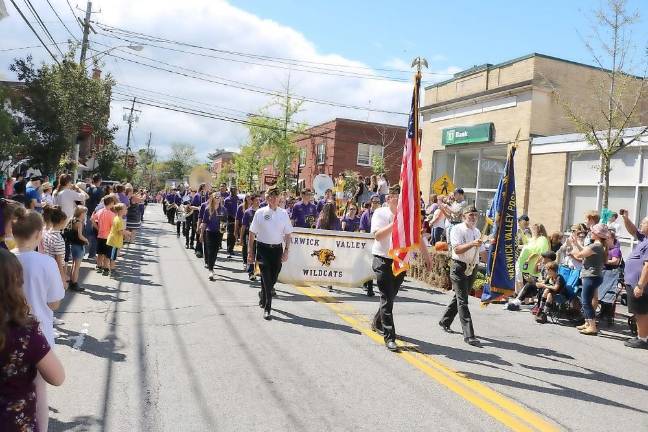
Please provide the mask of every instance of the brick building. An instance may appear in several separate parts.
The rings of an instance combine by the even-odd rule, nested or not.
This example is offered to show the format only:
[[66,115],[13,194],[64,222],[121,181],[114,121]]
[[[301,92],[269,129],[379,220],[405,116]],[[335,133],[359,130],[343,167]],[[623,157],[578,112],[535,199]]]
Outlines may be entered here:
[[235,153],[233,152],[223,151],[217,155],[212,161],[210,168],[211,173],[217,178],[224,166],[232,163],[233,159]]
[[292,166],[292,171],[295,175],[302,188],[312,189],[312,181],[317,174],[326,174],[333,178],[345,170],[355,171],[364,176],[372,175],[371,161],[374,154],[384,157],[386,174],[390,184],[397,183],[400,172],[400,165],[405,137],[406,128],[392,125],[347,119],[337,118],[328,122],[313,127],[307,130],[304,135],[298,138],[295,143],[300,150],[299,156]]

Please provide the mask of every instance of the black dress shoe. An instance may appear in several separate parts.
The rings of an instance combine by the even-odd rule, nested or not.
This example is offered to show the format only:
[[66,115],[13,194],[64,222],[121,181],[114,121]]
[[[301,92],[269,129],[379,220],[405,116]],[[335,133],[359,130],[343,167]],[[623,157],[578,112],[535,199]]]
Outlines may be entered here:
[[258,293],[259,300],[259,304],[258,302],[260,308],[265,308],[265,306],[262,300],[262,294],[260,290]]
[[393,352],[394,352],[398,351],[398,347],[395,341],[391,340],[386,343],[386,345],[387,349]]
[[263,317],[266,320],[270,320],[272,319],[271,312],[268,310],[264,310]]
[[445,325],[444,323],[440,322],[438,324],[445,332],[449,333],[453,333],[449,325]]
[[477,338],[473,337],[468,337],[470,338],[464,338],[464,341],[468,344],[472,346],[478,347],[482,345],[481,344],[479,340]]

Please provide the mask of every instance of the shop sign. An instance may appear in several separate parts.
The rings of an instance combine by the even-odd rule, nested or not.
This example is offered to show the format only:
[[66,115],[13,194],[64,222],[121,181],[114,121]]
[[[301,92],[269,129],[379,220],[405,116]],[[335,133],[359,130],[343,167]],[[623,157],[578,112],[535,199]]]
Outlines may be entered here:
[[493,123],[486,123],[470,126],[461,126],[450,128],[442,129],[442,145],[449,145],[488,142],[492,140]]

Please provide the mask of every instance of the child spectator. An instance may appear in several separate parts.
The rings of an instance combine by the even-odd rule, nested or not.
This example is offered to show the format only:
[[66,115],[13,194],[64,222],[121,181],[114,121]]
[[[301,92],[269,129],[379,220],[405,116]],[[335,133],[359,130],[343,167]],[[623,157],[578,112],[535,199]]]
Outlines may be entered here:
[[10,250],[15,248],[16,246],[12,231],[12,223],[15,211],[20,207],[19,203],[8,199],[0,198],[0,249],[6,249]]
[[[125,225],[124,216],[126,216],[127,210],[126,206],[121,202],[113,207],[114,215],[109,234],[106,241],[109,251],[108,258],[109,256],[109,273],[111,277],[115,277],[115,263],[118,256],[118,252],[123,246],[125,232]],[[104,275],[107,275],[104,270]]]
[[539,310],[536,317],[536,322],[541,323],[547,323],[547,315],[557,295],[562,293],[566,287],[566,283],[562,275],[558,274],[558,266],[557,262],[553,261],[545,264],[546,277],[544,281],[536,284],[541,293],[540,301],[538,306]]
[[[53,311],[58,309],[65,292],[56,263],[52,257],[36,252],[35,249],[41,240],[44,223],[41,215],[33,210],[19,209],[16,213],[12,228],[17,247],[14,252],[23,269],[23,291],[32,314],[40,323],[40,328],[50,347],[54,346]],[[38,375],[34,383],[36,387],[37,413],[39,430],[47,430],[48,412],[46,385],[43,377]]]
[[550,248],[552,252],[558,253],[558,252],[562,246],[562,240],[563,234],[557,231],[552,233],[549,239],[550,243]]
[[[47,383],[58,386],[63,383],[65,376],[62,364],[56,356],[40,328],[37,320],[29,314],[30,309],[23,293],[23,271],[19,260],[7,250],[0,250],[0,384],[0,431],[26,431],[47,430],[47,419],[48,415],[46,397],[37,392],[36,385]],[[37,416],[37,405],[42,409],[38,412],[43,416]]]
[[617,240],[615,231],[610,229],[609,232],[610,235],[607,242],[608,249],[607,258],[605,266],[605,269],[609,270],[619,268],[622,263],[622,254],[620,242]]
[[107,275],[109,274],[109,257],[110,251],[107,245],[107,239],[110,232],[115,214],[112,210],[116,202],[115,196],[109,195],[102,200],[104,207],[93,214],[92,219],[93,226],[97,231],[97,272]]
[[62,231],[65,227],[67,223],[67,215],[57,206],[53,206],[48,214],[51,225],[51,229],[44,231],[43,238],[43,253],[44,253],[52,257],[56,261],[59,271],[61,280],[64,285],[67,283],[67,272],[65,260],[65,241],[62,235]]
[[66,237],[71,246],[72,267],[70,275],[70,280],[68,288],[74,291],[81,292],[86,290],[78,284],[79,273],[82,260],[85,253],[85,247],[89,242],[87,238],[83,235],[87,213],[88,209],[84,206],[78,206],[75,210],[73,218],[66,229]]

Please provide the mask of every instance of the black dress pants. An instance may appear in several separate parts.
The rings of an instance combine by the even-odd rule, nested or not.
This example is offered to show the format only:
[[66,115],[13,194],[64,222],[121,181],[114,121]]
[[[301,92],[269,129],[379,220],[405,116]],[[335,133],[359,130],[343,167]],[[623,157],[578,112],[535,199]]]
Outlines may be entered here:
[[272,295],[272,291],[282,267],[282,263],[283,245],[270,245],[256,241],[257,254],[256,254],[261,273],[261,282],[262,288],[260,298],[260,305],[267,311],[271,311]]
[[206,260],[208,267],[209,271],[213,271],[214,266],[217,256],[220,243],[222,239],[222,233],[219,231],[205,231],[206,242],[205,253]]
[[167,209],[167,213],[166,213],[168,221],[170,224],[174,224],[176,209],[175,207],[169,206]]
[[392,269],[392,259],[382,257],[374,255],[373,263],[372,267],[376,275],[377,285],[381,295],[380,305],[378,310],[373,319],[373,325],[376,329],[384,331],[384,342],[395,341],[396,337],[395,327],[393,317],[393,307],[394,301],[399,289],[403,282],[406,272],[402,272],[398,276],[394,276]]
[[234,247],[236,242],[235,233],[235,218],[231,216],[227,216],[227,254],[231,256],[234,252]]
[[470,338],[474,337],[474,331],[470,312],[468,306],[468,295],[475,279],[475,271],[469,276],[464,273],[468,264],[452,259],[450,267],[450,278],[454,294],[453,298],[448,305],[440,323],[449,327],[458,313],[464,337],[465,338]]

